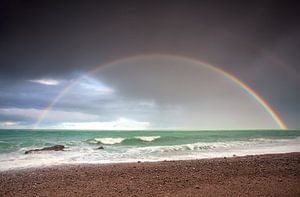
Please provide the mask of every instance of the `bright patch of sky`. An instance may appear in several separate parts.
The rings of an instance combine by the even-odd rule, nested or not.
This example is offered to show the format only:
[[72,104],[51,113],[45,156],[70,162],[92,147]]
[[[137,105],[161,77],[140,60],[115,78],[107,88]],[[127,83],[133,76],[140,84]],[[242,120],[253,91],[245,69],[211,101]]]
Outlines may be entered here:
[[52,128],[59,129],[66,129],[83,130],[87,129],[88,130],[133,130],[146,129],[150,127],[150,123],[148,122],[140,122],[122,117],[114,121],[106,122],[64,122],[52,127]]
[[20,125],[19,124],[18,122],[6,121],[4,122],[0,122],[0,128],[14,128]]
[[37,83],[45,85],[57,85],[61,82],[59,80],[51,79],[36,79],[34,80],[29,80],[30,82]]
[[87,76],[85,76],[80,79],[79,86],[87,91],[94,92],[102,94],[110,94],[114,92],[114,90],[105,85],[100,81],[94,78]]

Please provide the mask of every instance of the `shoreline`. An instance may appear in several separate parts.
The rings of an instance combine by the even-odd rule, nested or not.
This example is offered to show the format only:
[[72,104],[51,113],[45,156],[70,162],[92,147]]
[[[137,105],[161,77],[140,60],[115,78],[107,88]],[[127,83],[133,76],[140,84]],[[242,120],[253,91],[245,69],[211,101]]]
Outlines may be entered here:
[[143,159],[135,161],[114,162],[108,163],[66,163],[52,164],[46,165],[48,164],[38,166],[22,167],[18,167],[4,170],[0,170],[0,175],[2,174],[17,173],[25,171],[23,172],[32,172],[37,170],[56,169],[64,169],[80,167],[98,167],[105,166],[126,165],[131,165],[143,163],[144,164],[150,164],[170,162],[187,162],[200,161],[213,160],[211,161],[217,160],[239,158],[256,157],[263,156],[282,155],[295,154],[299,154],[300,156],[300,152],[283,152],[279,153],[267,153],[259,154],[239,155],[233,154],[230,156],[226,156],[206,157],[202,158],[186,159],[169,159],[171,160],[166,159],[162,160],[143,160]]
[[225,196],[229,195],[254,196],[264,195],[293,196],[300,196],[300,152],[292,153],[256,155],[188,160],[180,160],[149,162],[98,164],[69,164],[45,167],[22,169],[14,169],[0,172],[0,196],[84,196],[88,195],[109,196],[199,196]]
[[119,165],[133,165],[137,163],[152,163],[173,162],[183,162],[187,161],[188,162],[197,161],[225,159],[235,158],[248,157],[255,157],[264,156],[275,155],[296,154],[300,153],[300,152],[277,152],[273,153],[253,154],[239,155],[233,154],[229,156],[225,155],[226,156],[206,157],[201,158],[185,159],[175,159],[153,160],[144,160],[142,159],[134,161],[113,162],[101,163],[102,162],[96,163],[68,163],[50,164],[40,165],[36,166],[22,167],[11,168],[11,169],[0,170],[0,175],[4,173],[11,173],[9,172],[16,173],[26,171],[30,172],[33,171],[47,169],[56,169],[64,168],[69,169],[67,168],[86,167],[91,167]]

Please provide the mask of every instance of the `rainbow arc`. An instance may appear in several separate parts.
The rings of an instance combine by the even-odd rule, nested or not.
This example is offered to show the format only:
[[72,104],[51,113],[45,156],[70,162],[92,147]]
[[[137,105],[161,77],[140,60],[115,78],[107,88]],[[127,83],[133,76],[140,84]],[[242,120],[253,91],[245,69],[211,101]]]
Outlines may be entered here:
[[[90,71],[86,74],[91,75],[98,72],[102,69],[111,66],[116,65],[120,63],[129,61],[138,60],[145,58],[157,57],[170,58],[187,61],[191,63],[200,65],[205,67],[224,76],[226,78],[232,81],[248,94],[256,100],[263,108],[273,119],[280,129],[288,129],[288,127],[282,119],[279,114],[275,112],[275,111],[268,102],[249,86],[244,82],[237,77],[230,73],[216,66],[203,61],[187,57],[175,55],[157,54],[143,54],[141,55],[133,56],[119,59],[103,65],[101,65]],[[73,87],[81,81],[86,75],[83,75],[75,80],[70,82],[67,86],[56,95],[49,103],[33,126],[33,129],[37,128],[40,123],[44,120],[48,113],[51,109],[60,99],[64,95]]]

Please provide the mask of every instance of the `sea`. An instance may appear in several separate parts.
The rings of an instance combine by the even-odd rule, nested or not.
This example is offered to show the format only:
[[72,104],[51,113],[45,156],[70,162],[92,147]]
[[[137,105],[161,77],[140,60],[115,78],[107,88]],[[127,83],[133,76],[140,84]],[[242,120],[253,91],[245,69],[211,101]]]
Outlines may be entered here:
[[[251,130],[195,131],[181,130],[161,131],[157,130],[153,131],[146,130],[132,131],[101,131],[67,130],[0,130],[0,171],[41,167],[45,167],[64,164],[102,164],[111,163],[164,161],[165,160],[183,160],[209,158],[279,153],[300,152],[300,130]],[[25,151],[52,146],[55,145],[65,145],[64,151],[44,151],[25,154]]]

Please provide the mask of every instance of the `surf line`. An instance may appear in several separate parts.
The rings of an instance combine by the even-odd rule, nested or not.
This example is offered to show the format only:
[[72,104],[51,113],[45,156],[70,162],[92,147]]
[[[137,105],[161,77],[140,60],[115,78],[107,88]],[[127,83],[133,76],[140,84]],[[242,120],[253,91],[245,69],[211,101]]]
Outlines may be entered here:
[[128,62],[136,60],[140,60],[144,58],[158,57],[165,58],[169,58],[181,60],[200,65],[222,75],[233,82],[237,85],[243,90],[257,101],[272,118],[279,127],[284,130],[288,129],[287,125],[282,119],[279,114],[275,111],[269,103],[248,85],[237,77],[221,68],[217,66],[211,64],[204,61],[188,57],[178,55],[164,54],[140,54],[142,55],[131,56],[115,60],[108,63],[98,66],[90,71],[74,80],[70,81],[68,85],[67,85],[52,99],[33,125],[32,128],[34,129],[38,128],[39,124],[44,120],[48,113],[51,109],[70,89],[76,85],[87,75],[91,75],[98,72],[102,69],[111,66],[116,65],[123,62]]

